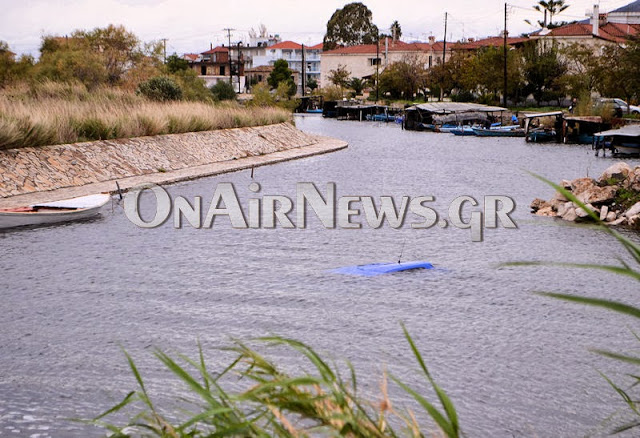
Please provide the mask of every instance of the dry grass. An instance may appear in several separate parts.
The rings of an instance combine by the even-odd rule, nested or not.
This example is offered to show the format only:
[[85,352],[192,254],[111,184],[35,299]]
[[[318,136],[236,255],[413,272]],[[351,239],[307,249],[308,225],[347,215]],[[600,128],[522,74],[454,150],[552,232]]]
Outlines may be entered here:
[[214,104],[194,102],[182,102],[164,103],[154,102],[126,91],[112,88],[98,88],[90,92],[83,85],[46,82],[33,85],[24,84],[0,91],[0,149],[70,143],[93,140],[123,138],[263,125],[285,122],[291,119],[290,113],[280,108],[242,107],[235,103],[222,103]]

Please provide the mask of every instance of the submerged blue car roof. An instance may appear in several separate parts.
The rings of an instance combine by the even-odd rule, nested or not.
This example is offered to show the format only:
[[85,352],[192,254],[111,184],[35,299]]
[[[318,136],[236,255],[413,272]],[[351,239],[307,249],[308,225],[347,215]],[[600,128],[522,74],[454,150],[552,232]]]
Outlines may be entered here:
[[335,269],[330,272],[341,274],[363,276],[367,276],[367,277],[403,271],[421,269],[433,269],[433,265],[424,261],[412,261],[414,262],[392,263],[378,263],[344,267]]

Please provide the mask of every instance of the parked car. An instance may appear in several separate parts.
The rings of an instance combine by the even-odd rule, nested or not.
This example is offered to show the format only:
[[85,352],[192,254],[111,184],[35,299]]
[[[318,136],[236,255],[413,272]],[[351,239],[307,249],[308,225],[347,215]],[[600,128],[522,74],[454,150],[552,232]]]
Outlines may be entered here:
[[594,105],[597,107],[601,107],[606,105],[610,105],[613,109],[615,117],[621,117],[625,114],[629,113],[634,114],[640,114],[640,107],[633,105],[628,105],[628,103],[621,99],[617,98],[600,98],[596,100]]

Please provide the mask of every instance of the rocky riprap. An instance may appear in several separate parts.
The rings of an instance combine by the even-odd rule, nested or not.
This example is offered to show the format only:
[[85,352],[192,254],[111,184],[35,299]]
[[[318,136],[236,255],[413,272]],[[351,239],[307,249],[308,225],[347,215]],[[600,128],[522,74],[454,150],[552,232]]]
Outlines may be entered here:
[[[559,185],[569,191],[590,210],[596,213],[605,224],[615,226],[623,225],[640,230],[640,165],[633,168],[622,161],[609,167],[597,180],[592,178],[579,178],[572,181],[563,180]],[[556,192],[553,198],[548,201],[538,198],[534,199],[530,207],[536,215],[543,216],[558,217],[570,222],[593,221],[586,211],[566,198],[562,193]]]

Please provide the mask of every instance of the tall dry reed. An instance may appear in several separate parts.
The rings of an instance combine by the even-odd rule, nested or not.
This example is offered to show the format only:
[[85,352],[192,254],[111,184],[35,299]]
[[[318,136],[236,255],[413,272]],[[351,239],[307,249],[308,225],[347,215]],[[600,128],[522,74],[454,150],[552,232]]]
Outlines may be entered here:
[[222,103],[176,102],[166,103],[154,102],[126,91],[112,88],[100,88],[89,91],[82,85],[46,82],[30,85],[23,84],[0,92],[0,149],[71,143],[82,141],[135,137],[153,135],[202,131],[280,123],[291,119],[290,113],[280,108],[265,108],[259,107],[245,108],[235,103]]

